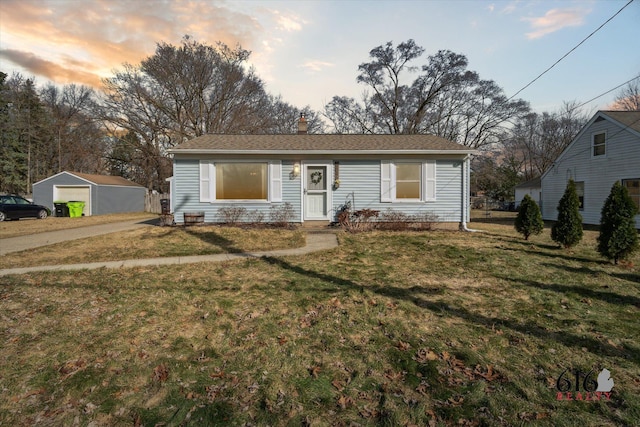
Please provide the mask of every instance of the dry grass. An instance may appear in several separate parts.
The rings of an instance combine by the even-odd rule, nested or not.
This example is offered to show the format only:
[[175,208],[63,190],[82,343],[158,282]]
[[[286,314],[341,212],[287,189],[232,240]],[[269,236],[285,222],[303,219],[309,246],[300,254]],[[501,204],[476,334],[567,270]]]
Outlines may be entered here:
[[105,224],[124,221],[137,220],[143,221],[157,219],[159,215],[140,212],[142,213],[113,214],[88,216],[76,218],[62,217],[50,217],[44,220],[32,219],[22,219],[18,221],[6,221],[0,222],[0,239],[60,230],[84,227],[87,226]]
[[[615,266],[598,257],[594,249],[595,233],[587,230],[583,243],[569,252],[555,248],[546,233],[525,243],[511,227],[497,224],[473,224],[485,233],[431,232],[379,232],[340,236],[340,248],[301,257],[265,258],[232,262],[69,273],[44,273],[0,277],[0,423],[4,425],[275,425],[477,425],[504,426],[534,424],[549,426],[598,425],[634,425],[640,417],[640,350],[637,339],[640,334],[640,254],[625,265]],[[610,401],[557,401],[556,379],[565,369],[596,370],[609,369],[616,383]]]
[[0,269],[32,266],[65,264],[147,258],[198,255],[239,252],[262,251],[300,247],[305,245],[305,236],[303,232],[279,229],[246,229],[212,226],[200,226],[196,227],[149,227],[66,242],[20,252],[7,254],[0,259]]

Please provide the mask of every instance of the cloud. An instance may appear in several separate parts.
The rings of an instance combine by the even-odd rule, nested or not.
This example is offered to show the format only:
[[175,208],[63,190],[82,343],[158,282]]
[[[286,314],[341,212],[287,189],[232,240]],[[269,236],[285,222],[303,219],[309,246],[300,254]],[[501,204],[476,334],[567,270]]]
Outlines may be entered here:
[[5,58],[27,70],[33,73],[44,77],[52,81],[58,81],[66,83],[77,83],[86,85],[92,87],[99,87],[100,83],[100,78],[93,72],[87,72],[75,67],[82,66],[86,66],[88,64],[72,59],[67,62],[71,67],[66,67],[41,58],[29,52],[25,52],[11,49],[1,49],[0,56]]
[[126,63],[136,64],[153,53],[158,42],[178,44],[184,35],[191,35],[196,40],[210,44],[221,41],[231,46],[238,44],[249,50],[261,46],[261,35],[264,31],[257,20],[247,14],[232,10],[223,3],[187,0],[101,0],[83,1],[81,7],[76,0],[1,0],[0,31],[4,58],[30,72],[47,78],[65,81],[73,76],[81,78],[80,82],[94,86],[98,84],[100,74],[104,76]]
[[286,16],[277,11],[273,11],[274,17],[275,15],[276,27],[278,30],[282,30],[286,32],[297,32],[302,31],[303,25],[307,22],[295,15],[290,15]]
[[544,16],[531,18],[522,18],[523,21],[529,21],[533,31],[526,33],[527,39],[536,39],[568,27],[573,27],[582,25],[584,22],[584,18],[591,10],[574,8],[575,9],[552,9],[546,12]]
[[335,64],[327,62],[316,60],[309,60],[311,61],[307,61],[300,65],[300,68],[304,68],[308,70],[309,71],[315,72],[319,72],[326,68],[331,67],[333,67]]

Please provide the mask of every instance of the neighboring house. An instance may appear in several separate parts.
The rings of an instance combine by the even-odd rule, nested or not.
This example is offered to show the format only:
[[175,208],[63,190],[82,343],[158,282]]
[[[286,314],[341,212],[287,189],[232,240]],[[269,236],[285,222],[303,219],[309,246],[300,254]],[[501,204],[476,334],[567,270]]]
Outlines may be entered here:
[[112,213],[143,212],[145,207],[146,188],[138,184],[117,176],[96,175],[64,171],[33,184],[33,202],[49,207],[54,211],[54,202],[85,201],[83,215],[88,216]]
[[[640,205],[640,111],[599,111],[583,128],[569,145],[560,155],[549,170],[541,176],[542,190],[542,212],[544,220],[556,220],[558,203],[564,192],[569,178],[575,181],[581,206],[580,211],[584,224],[599,224],[602,207],[615,181],[619,181],[626,186],[635,202]],[[636,215],[636,227],[640,229],[640,215]]]
[[515,187],[515,198],[516,208],[518,208],[520,204],[526,195],[529,195],[540,207],[542,202],[541,185],[541,181],[540,177],[538,177],[520,184]]
[[367,208],[382,211],[390,209],[408,214],[436,214],[439,221],[464,225],[469,219],[469,156],[473,150],[439,137],[427,135],[312,135],[306,133],[305,122],[301,119],[298,135],[206,135],[195,138],[170,150],[173,155],[172,206],[177,224],[183,223],[184,213],[204,212],[204,222],[223,222],[223,217],[218,210],[225,207],[243,207],[253,213],[262,212],[268,222],[271,209],[280,207],[287,202],[291,204],[294,214],[293,222],[321,221],[328,224],[336,220],[336,213],[348,202],[354,210]]

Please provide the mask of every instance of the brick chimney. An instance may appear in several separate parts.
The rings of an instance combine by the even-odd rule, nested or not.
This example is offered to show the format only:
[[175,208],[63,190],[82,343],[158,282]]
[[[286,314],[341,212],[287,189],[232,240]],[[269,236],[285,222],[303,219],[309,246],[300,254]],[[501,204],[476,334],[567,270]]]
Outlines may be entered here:
[[298,124],[298,134],[307,134],[308,125],[305,117],[304,113],[300,113],[300,118]]

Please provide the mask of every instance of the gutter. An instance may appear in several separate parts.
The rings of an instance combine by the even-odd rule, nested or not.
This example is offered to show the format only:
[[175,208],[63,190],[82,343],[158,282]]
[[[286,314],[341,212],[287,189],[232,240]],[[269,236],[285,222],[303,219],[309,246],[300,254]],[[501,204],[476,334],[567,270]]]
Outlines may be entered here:
[[462,201],[462,220],[459,227],[460,231],[469,232],[482,232],[481,230],[469,229],[467,226],[466,220],[468,216],[470,217],[469,209],[470,205],[469,201],[470,199],[470,194],[467,189],[470,189],[470,155],[468,154],[464,159],[462,163],[462,190],[463,194]]
[[416,154],[447,155],[469,155],[475,152],[475,150],[425,150],[421,149],[399,150],[306,150],[266,150],[262,149],[252,150],[224,149],[171,149],[166,152],[173,154],[234,154],[243,155],[266,154],[278,154],[297,155],[314,154],[329,155],[352,154],[375,154],[379,155],[396,154]]

